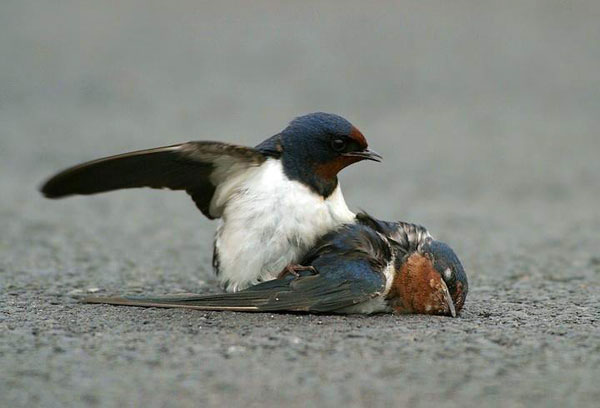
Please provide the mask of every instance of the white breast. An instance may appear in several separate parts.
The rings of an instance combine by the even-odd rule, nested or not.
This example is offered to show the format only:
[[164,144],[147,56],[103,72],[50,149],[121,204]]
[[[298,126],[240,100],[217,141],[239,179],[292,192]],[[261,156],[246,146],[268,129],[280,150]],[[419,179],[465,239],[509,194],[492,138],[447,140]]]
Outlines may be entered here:
[[220,185],[213,200],[213,204],[224,205],[224,212],[218,228],[215,245],[219,256],[219,278],[223,286],[230,291],[238,291],[258,282],[275,278],[287,264],[298,262],[321,235],[340,225],[354,221],[356,215],[348,209],[339,186],[329,198],[325,199],[314,192],[300,182],[290,180],[285,176],[280,160],[269,159],[261,166],[250,170]]

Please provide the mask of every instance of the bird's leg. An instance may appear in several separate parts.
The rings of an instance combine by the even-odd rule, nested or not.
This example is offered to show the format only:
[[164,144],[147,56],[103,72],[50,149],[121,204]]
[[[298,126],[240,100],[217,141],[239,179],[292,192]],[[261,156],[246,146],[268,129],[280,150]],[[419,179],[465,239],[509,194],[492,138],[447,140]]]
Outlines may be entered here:
[[305,266],[297,264],[289,264],[281,271],[277,277],[279,279],[283,278],[289,275],[292,275],[296,277],[300,277],[300,273],[299,272],[305,271],[309,271],[313,273],[313,274],[317,274],[317,273],[316,269],[312,266]]

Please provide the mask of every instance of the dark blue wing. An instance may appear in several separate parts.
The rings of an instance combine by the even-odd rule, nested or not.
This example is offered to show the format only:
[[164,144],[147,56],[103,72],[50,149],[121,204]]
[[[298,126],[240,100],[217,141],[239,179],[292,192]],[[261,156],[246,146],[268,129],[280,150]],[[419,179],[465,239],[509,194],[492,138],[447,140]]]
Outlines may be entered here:
[[148,187],[160,189],[185,190],[192,198],[200,210],[211,219],[221,217],[219,211],[211,213],[210,206],[213,196],[219,184],[232,174],[230,169],[244,169],[260,165],[266,160],[265,156],[257,150],[247,147],[218,142],[198,141],[132,152],[95,160],[72,167],[57,174],[45,182],[41,189],[42,193],[48,198],[60,198],[72,195],[87,195],[128,188]]
[[366,301],[375,297],[385,290],[386,280],[383,270],[391,260],[389,247],[384,238],[363,226],[351,226],[338,231],[320,242],[319,249],[313,251],[309,265],[314,267],[316,272],[303,272],[298,278],[292,275],[259,284],[238,293],[211,295],[193,295],[147,298],[134,297],[120,298],[88,298],[87,302],[138,306],[191,308],[205,310],[225,310],[274,312],[291,311],[314,312],[334,312]]
[[347,261],[339,259],[333,264],[325,264],[315,265],[317,273],[304,273],[299,277],[290,276],[262,283],[240,292],[214,295],[182,295],[159,297],[89,298],[85,302],[152,307],[174,307],[207,310],[220,310],[270,312],[296,311],[301,312],[333,312],[368,300],[383,292],[385,285],[385,276],[374,268],[368,259],[351,259]]

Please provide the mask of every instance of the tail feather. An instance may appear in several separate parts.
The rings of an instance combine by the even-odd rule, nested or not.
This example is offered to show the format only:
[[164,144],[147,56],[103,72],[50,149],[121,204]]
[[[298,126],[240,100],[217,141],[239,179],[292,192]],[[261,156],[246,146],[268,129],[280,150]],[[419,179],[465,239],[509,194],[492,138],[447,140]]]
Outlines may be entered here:
[[180,308],[211,311],[226,311],[257,312],[262,311],[258,305],[258,299],[249,299],[245,296],[239,296],[239,294],[205,295],[185,294],[183,295],[174,295],[154,297],[139,297],[135,296],[127,297],[88,297],[82,300],[84,303],[117,305],[123,306],[146,307],[169,308]]

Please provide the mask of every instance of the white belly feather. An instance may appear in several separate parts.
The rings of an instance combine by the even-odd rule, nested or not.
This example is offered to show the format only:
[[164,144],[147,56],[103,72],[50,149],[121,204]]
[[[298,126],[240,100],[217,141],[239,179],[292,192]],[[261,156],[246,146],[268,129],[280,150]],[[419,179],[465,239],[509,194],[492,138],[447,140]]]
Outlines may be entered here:
[[237,176],[220,185],[213,200],[213,206],[225,206],[217,233],[215,245],[219,256],[219,278],[223,286],[229,291],[238,291],[258,282],[275,278],[286,265],[297,262],[315,242],[317,238],[333,228],[346,223],[354,222],[355,214],[348,209],[339,186],[326,200],[299,182],[289,180],[284,174],[280,160],[269,159],[262,165]]

